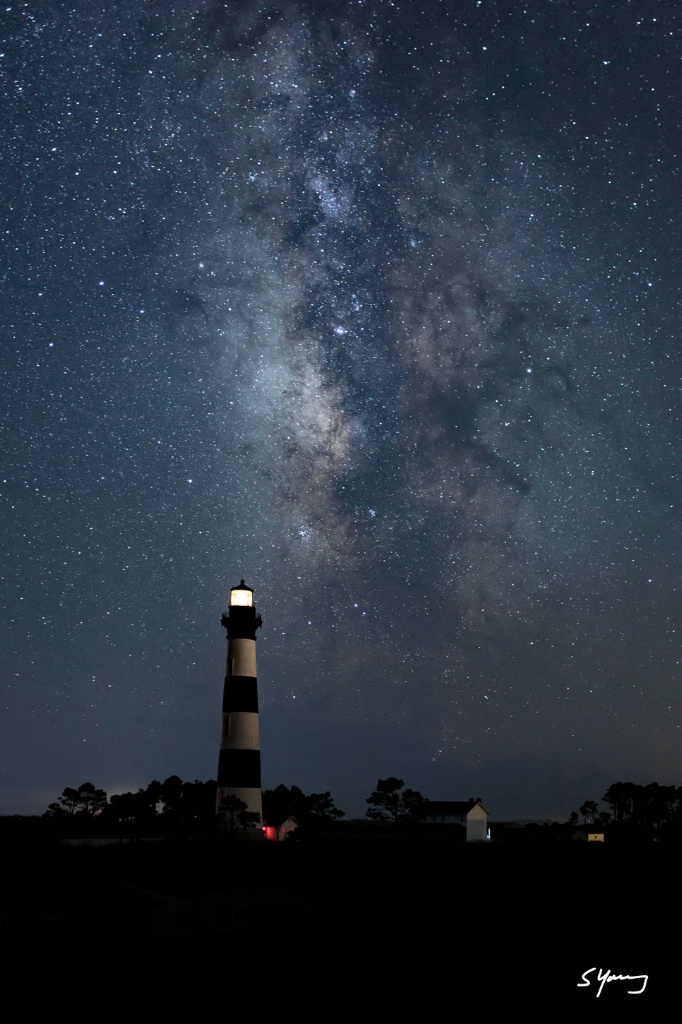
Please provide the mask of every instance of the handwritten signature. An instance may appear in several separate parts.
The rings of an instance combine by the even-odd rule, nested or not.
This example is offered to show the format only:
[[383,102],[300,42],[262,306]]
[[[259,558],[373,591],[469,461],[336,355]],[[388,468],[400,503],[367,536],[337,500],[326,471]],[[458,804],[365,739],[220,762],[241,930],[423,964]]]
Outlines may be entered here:
[[634,990],[627,989],[627,994],[638,995],[644,993],[648,980],[648,975],[626,975],[611,973],[607,968],[606,972],[594,967],[585,971],[582,975],[582,981],[577,984],[577,987],[589,987],[592,981],[587,976],[593,972],[598,971],[596,981],[600,983],[599,988],[596,994],[597,999],[601,994],[604,986],[607,982],[620,981],[631,981],[629,982],[642,981],[641,988]]

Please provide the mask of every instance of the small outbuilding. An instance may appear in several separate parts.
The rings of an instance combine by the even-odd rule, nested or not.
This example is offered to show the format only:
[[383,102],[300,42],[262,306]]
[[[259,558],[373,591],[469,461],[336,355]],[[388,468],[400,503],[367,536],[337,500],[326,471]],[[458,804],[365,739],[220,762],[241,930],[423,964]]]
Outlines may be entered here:
[[605,832],[604,827],[594,823],[590,824],[585,824],[576,826],[573,832],[572,838],[577,841],[596,842],[605,842]]
[[298,828],[298,822],[295,817],[291,816],[282,821],[270,819],[264,824],[263,829],[266,840],[271,841],[283,841]]

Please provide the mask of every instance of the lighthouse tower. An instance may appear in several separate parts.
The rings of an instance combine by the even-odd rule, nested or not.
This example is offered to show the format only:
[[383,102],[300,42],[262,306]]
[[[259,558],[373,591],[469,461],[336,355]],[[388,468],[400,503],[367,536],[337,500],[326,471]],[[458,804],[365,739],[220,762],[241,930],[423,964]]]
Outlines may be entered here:
[[253,598],[253,589],[247,586],[242,579],[239,585],[231,589],[229,610],[222,615],[221,622],[227,631],[228,647],[222,711],[222,730],[217,783],[217,812],[226,797],[236,796],[246,804],[248,812],[257,813],[260,821],[262,817],[262,805],[256,655],[256,630],[262,625],[262,618],[257,613]]

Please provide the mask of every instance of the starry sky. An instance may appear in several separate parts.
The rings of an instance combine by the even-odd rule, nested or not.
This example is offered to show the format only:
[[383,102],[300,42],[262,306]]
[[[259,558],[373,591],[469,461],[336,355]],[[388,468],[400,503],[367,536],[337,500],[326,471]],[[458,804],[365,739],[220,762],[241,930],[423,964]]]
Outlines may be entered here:
[[263,784],[329,792],[348,815],[362,815],[378,779],[394,774],[432,800],[481,796],[493,819],[565,817],[618,780],[682,785],[679,601],[680,534],[680,15],[667,0],[333,0],[79,0],[78,4],[28,0],[2,9],[2,72],[0,631],[1,687],[0,814],[41,813],[67,787],[89,781],[113,794],[177,774],[188,780],[216,778],[226,641],[219,618],[241,576],[253,587],[259,612],[258,659]]

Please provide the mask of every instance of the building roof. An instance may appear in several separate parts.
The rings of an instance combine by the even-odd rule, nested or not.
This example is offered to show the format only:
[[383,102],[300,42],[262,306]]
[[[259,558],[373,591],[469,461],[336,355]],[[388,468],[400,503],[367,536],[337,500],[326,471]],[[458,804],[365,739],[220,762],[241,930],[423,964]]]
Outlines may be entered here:
[[470,798],[465,801],[438,801],[426,800],[422,810],[422,815],[431,814],[466,816],[471,809],[478,804],[487,814],[488,812],[482,804],[480,798]]

